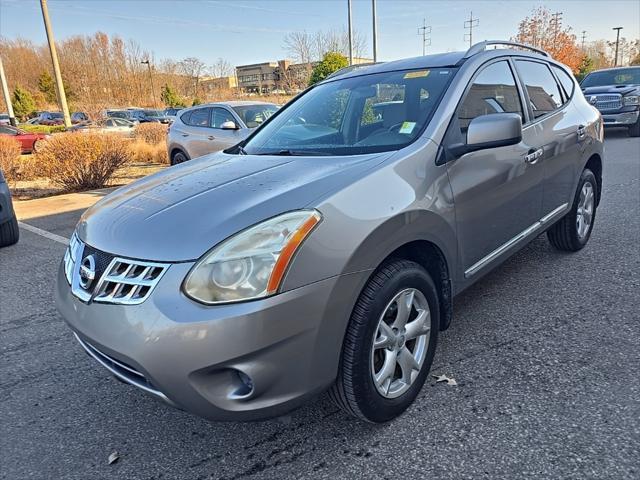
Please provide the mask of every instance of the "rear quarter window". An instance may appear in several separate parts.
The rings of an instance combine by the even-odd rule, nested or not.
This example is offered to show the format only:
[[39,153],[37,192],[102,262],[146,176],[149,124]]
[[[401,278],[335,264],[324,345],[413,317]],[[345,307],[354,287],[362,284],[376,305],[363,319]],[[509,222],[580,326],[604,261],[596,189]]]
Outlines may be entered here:
[[555,65],[551,65],[557,77],[560,82],[565,93],[567,99],[572,97],[575,87],[575,83],[572,77],[563,69]]

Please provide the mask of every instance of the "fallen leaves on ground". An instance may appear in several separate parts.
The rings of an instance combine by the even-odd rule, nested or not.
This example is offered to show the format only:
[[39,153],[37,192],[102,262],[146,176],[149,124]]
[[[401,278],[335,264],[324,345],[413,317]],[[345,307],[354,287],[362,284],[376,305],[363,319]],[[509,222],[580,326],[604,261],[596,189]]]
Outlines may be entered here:
[[436,383],[445,382],[448,384],[446,385],[452,385],[457,386],[457,383],[455,379],[443,374],[444,375],[431,375],[436,379]]

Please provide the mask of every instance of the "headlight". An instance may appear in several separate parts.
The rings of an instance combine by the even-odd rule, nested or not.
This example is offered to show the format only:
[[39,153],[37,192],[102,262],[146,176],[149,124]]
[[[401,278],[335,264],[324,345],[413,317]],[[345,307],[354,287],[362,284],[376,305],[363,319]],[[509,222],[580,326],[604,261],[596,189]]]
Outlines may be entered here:
[[623,105],[626,106],[635,106],[640,105],[640,96],[638,95],[628,95],[623,97]]
[[265,297],[276,293],[291,261],[298,248],[307,236],[321,220],[321,214],[313,209],[286,213],[260,223],[231,237],[212,249],[199,260],[186,277],[183,289],[187,296],[202,303],[211,304],[235,302]]

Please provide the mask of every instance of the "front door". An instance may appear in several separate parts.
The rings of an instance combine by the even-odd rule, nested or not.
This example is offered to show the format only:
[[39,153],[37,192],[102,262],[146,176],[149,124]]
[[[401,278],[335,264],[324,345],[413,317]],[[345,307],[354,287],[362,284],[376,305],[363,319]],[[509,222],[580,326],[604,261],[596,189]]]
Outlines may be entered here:
[[[454,199],[462,274],[465,279],[471,279],[512,249],[531,232],[531,228],[541,217],[543,178],[543,167],[529,155],[532,150],[533,132],[524,129],[522,142],[515,145],[476,151],[464,155],[448,163],[448,173]],[[518,113],[525,123],[527,118],[523,112],[522,93],[516,83],[512,68],[507,60],[499,60],[485,66],[475,75],[460,104],[445,141],[456,138],[466,141],[466,130],[471,120],[481,115],[496,113]]]

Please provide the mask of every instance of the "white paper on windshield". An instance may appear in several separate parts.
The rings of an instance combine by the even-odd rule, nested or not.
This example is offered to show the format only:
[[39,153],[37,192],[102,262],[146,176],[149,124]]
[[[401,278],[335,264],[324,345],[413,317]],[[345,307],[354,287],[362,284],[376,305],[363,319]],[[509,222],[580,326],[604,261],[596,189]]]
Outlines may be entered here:
[[401,134],[411,134],[416,124],[415,122],[403,122],[399,130],[400,135]]

